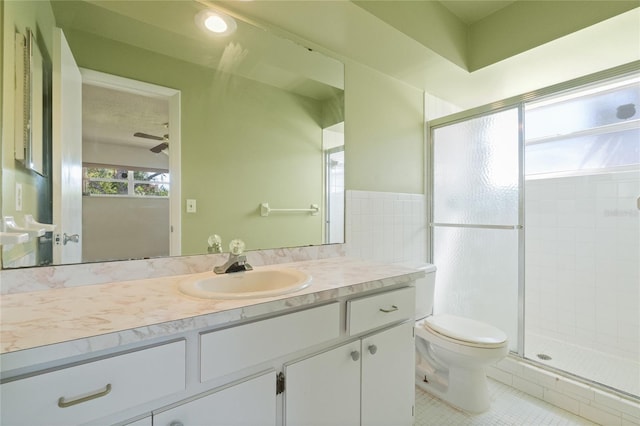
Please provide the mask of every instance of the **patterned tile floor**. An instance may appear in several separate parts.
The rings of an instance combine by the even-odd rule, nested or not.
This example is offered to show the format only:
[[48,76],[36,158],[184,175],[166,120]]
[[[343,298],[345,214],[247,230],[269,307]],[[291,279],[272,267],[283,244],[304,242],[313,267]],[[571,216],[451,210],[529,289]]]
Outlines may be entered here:
[[594,423],[528,395],[520,391],[493,380],[489,379],[489,387],[491,402],[491,409],[483,414],[472,415],[454,408],[416,387],[416,401],[415,426],[466,425],[507,426],[570,425],[574,426],[595,425]]

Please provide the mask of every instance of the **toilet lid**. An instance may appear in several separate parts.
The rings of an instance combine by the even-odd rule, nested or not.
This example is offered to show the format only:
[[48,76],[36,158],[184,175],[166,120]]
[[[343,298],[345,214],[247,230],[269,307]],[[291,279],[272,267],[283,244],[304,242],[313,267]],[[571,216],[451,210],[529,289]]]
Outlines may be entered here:
[[475,344],[488,345],[495,345],[504,343],[507,339],[506,334],[501,330],[488,324],[467,318],[446,314],[428,316],[425,321],[425,326],[436,332],[453,339]]

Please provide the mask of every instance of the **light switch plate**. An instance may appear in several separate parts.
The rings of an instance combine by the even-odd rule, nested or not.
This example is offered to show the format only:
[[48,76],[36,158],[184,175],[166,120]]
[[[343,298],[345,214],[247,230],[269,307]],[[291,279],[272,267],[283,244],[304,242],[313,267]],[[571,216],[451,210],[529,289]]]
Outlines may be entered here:
[[186,212],[189,213],[195,213],[196,211],[196,200],[194,199],[187,199],[186,202]]

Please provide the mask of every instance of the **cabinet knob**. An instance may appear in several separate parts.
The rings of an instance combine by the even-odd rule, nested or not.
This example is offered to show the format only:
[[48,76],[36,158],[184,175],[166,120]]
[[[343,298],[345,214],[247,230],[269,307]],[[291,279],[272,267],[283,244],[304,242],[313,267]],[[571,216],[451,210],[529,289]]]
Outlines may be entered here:
[[370,345],[368,348],[369,353],[372,355],[374,355],[377,351],[377,346],[375,345]]
[[360,355],[359,351],[352,351],[351,353],[351,357],[353,361],[358,361],[360,357]]

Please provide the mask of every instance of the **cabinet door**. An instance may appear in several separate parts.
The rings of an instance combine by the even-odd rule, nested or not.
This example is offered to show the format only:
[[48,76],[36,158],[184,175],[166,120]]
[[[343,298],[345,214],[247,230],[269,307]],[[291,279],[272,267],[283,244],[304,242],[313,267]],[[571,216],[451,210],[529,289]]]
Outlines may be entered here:
[[413,408],[415,396],[414,375],[414,363],[415,351],[413,331],[413,322],[402,324],[386,331],[364,338],[362,344],[362,425],[392,425],[397,426],[413,424]]
[[165,411],[153,414],[153,426],[203,426],[229,426],[236,425],[275,426],[276,420],[276,378],[275,371],[270,371],[247,380],[235,384]]
[[360,341],[356,341],[286,366],[284,370],[285,376],[285,398],[284,417],[286,426],[337,425],[341,426],[360,425]]

